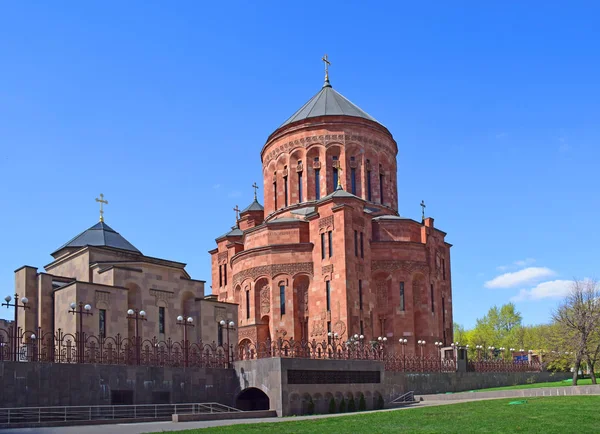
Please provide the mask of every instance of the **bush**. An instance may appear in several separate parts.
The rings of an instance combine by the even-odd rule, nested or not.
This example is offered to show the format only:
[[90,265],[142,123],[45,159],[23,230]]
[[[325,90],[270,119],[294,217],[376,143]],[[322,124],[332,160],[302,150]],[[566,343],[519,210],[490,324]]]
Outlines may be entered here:
[[361,411],[365,411],[366,409],[366,404],[365,399],[363,394],[360,395],[358,410]]
[[311,397],[308,402],[307,409],[307,414],[311,415],[314,414],[315,409],[315,405]]
[[344,398],[341,399],[339,406],[339,413],[345,413],[346,411],[346,403]]
[[377,404],[377,408],[379,409],[383,409],[385,404],[383,399],[382,395],[379,395],[378,397]]
[[332,414],[336,413],[336,407],[334,398],[332,397],[329,402],[329,413]]
[[350,398],[348,402],[348,412],[354,412],[356,411],[356,407],[354,398]]

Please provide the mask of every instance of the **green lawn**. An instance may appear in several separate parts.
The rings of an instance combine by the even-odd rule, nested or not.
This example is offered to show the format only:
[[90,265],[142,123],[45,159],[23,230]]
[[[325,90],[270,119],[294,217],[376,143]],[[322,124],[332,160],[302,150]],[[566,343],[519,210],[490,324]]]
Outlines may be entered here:
[[339,433],[395,433],[402,432],[435,433],[439,432],[450,433],[542,432],[549,433],[597,432],[600,425],[600,396],[574,396],[562,397],[527,398],[527,403],[520,405],[508,405],[513,399],[490,400],[430,407],[384,412],[363,413],[349,416],[295,421],[291,418],[285,422],[235,425],[193,430],[179,431],[179,433],[218,434],[242,433],[246,434],[297,433],[308,434]]
[[[491,388],[474,390],[474,392],[483,392],[504,390],[525,389],[534,388],[557,387],[572,386],[572,380],[568,380],[551,382],[536,383],[519,385],[511,386],[507,386]],[[577,384],[578,386],[587,385],[593,384],[590,378],[586,378],[584,379],[579,379]]]

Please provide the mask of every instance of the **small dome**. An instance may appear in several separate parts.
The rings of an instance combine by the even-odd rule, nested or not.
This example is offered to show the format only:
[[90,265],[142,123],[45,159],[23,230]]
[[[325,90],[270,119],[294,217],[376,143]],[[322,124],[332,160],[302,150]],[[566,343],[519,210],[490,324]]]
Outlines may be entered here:
[[92,246],[99,246],[110,247],[130,251],[141,254],[139,250],[118,233],[111,228],[104,222],[100,222],[78,235],[70,241],[55,251],[52,255],[65,248]]
[[253,202],[247,207],[243,210],[242,209],[241,214],[243,214],[250,211],[264,211],[264,207],[258,202],[256,198],[255,198]]

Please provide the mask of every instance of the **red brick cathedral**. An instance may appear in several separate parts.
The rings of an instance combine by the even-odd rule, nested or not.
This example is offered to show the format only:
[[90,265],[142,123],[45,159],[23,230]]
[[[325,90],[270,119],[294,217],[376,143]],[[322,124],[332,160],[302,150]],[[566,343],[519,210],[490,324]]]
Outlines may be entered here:
[[321,342],[328,339],[328,332],[336,333],[342,343],[356,334],[363,335],[366,342],[387,337],[386,348],[399,351],[399,339],[407,339],[406,354],[419,352],[417,341],[424,340],[426,354],[435,354],[434,342],[452,343],[452,302],[450,260],[450,245],[445,240],[445,233],[435,228],[433,217],[417,221],[399,215],[397,196],[397,143],[387,128],[333,89],[327,75],[321,90],[269,136],[261,152],[264,193],[264,208],[256,199],[239,214],[236,224],[230,231],[216,239],[217,247],[210,252],[212,263],[212,290],[219,300],[239,304],[239,342],[255,344],[278,338]]

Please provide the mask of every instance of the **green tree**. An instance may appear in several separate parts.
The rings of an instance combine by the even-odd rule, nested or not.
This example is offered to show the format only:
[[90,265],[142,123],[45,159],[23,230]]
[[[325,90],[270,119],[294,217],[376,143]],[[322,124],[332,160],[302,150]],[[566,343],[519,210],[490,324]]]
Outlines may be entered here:
[[366,409],[366,404],[365,399],[363,394],[361,392],[360,396],[358,410],[361,411],[365,411]]
[[345,398],[342,398],[339,405],[339,413],[345,413],[346,411],[346,405]]
[[335,401],[333,397],[331,397],[329,403],[329,413],[332,414],[336,413],[336,406]]
[[355,400],[354,398],[350,398],[348,401],[348,407],[347,405],[348,412],[354,412],[356,411],[356,407]]

